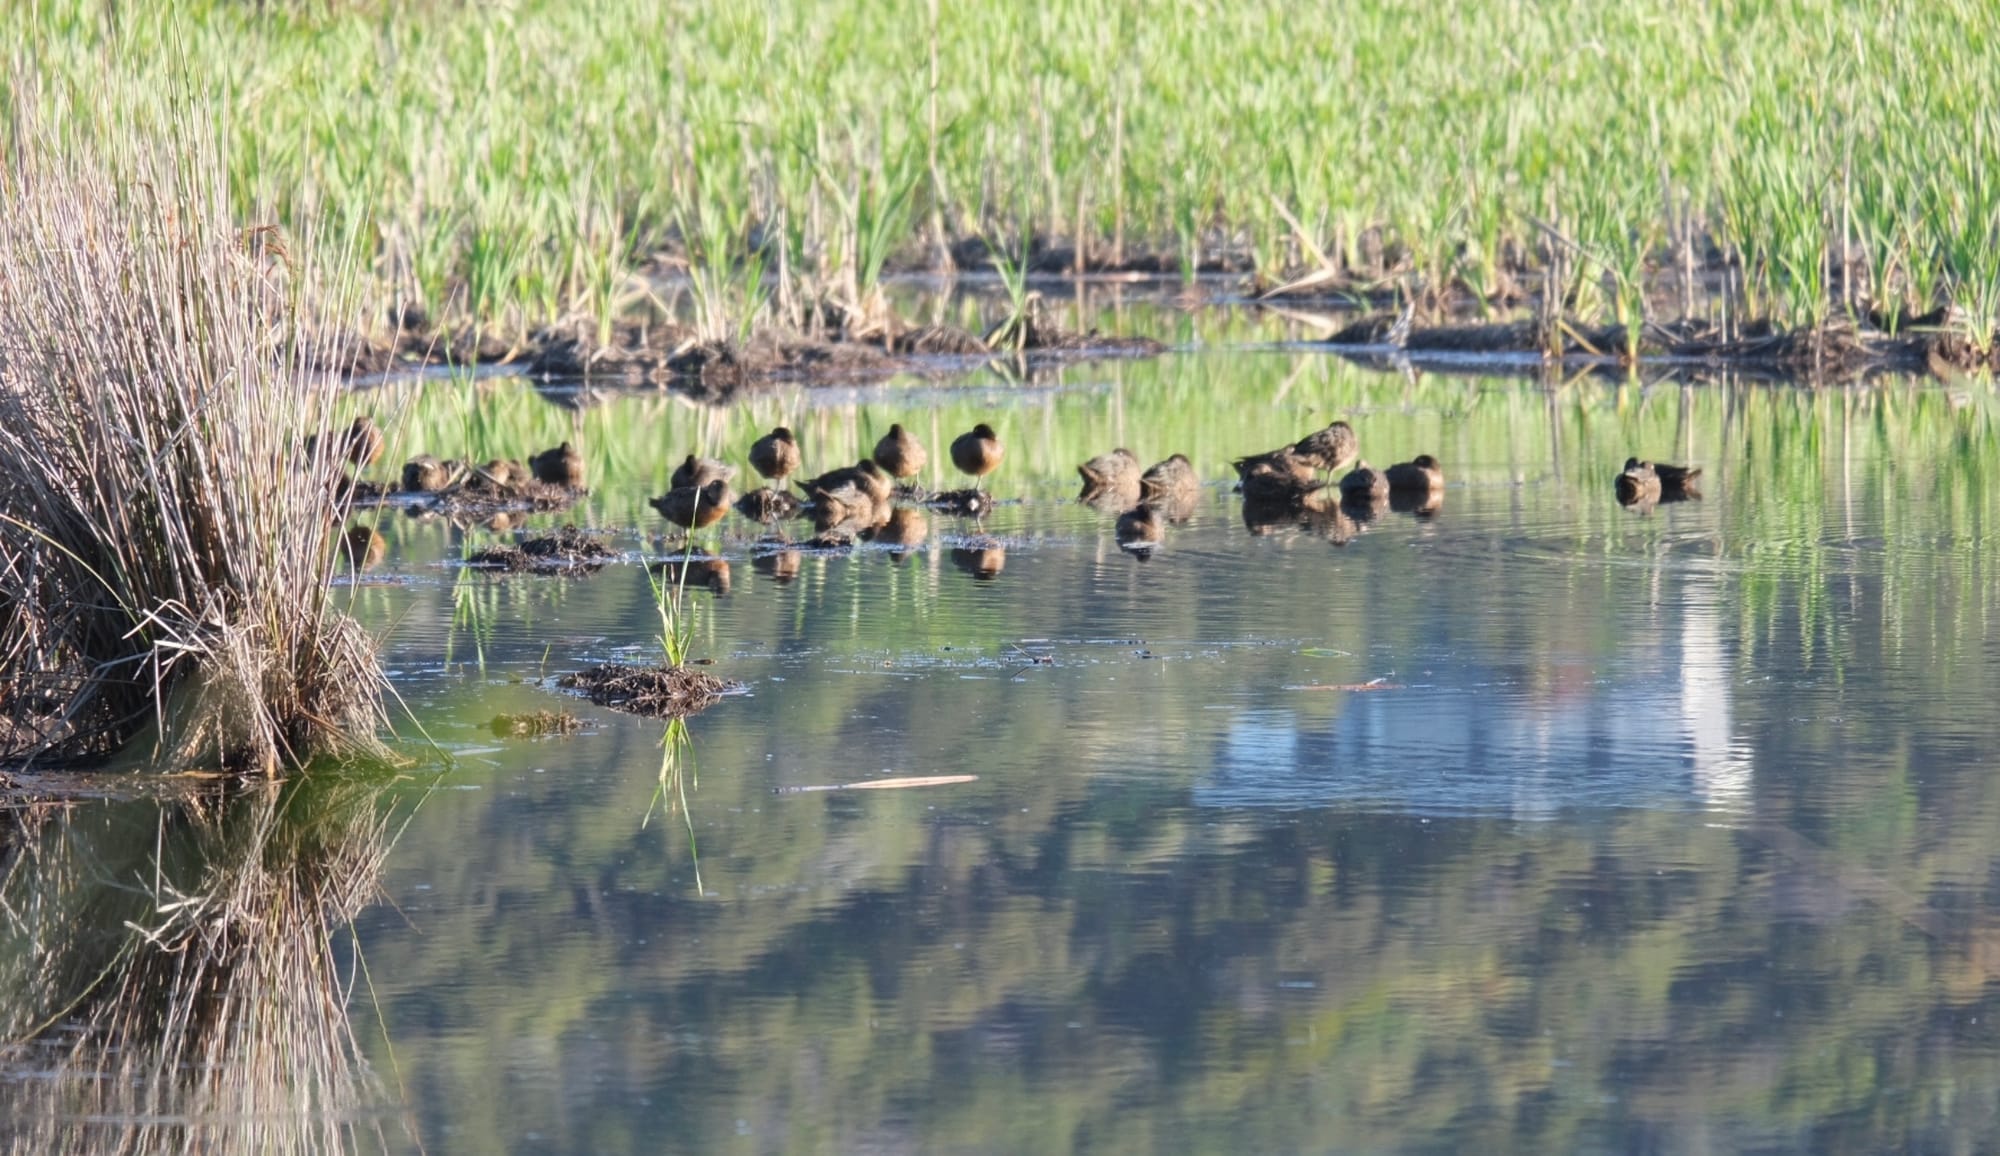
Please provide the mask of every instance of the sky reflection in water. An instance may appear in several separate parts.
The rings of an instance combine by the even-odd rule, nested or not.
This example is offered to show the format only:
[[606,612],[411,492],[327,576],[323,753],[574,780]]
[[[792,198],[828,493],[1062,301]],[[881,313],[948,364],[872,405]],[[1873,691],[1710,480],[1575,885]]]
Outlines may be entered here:
[[[921,549],[754,564],[756,531],[726,522],[727,594],[701,593],[697,649],[749,689],[691,722],[684,812],[659,810],[662,726],[555,698],[534,680],[591,661],[642,654],[657,623],[636,566],[568,580],[463,576],[445,562],[495,535],[390,515],[387,573],[355,589],[426,732],[458,759],[414,803],[359,932],[378,1001],[352,1004],[365,1052],[412,1115],[387,1143],[426,1151],[839,1150],[1696,1150],[1975,1146],[2000,1120],[1993,989],[2000,939],[1991,890],[2000,825],[1994,746],[1993,398],[1897,384],[1865,391],[1567,385],[1371,375],[1315,354],[1267,351],[1071,369],[1018,395],[928,389],[915,421],[892,392],[777,397],[721,414],[645,395],[570,413],[504,382],[412,402],[413,449],[519,454],[575,436],[601,482],[574,517],[637,556],[669,549],[645,501],[681,452],[742,449],[781,420],[832,465],[903,419],[935,445],[984,417],[1011,441],[994,489],[1013,498],[982,526],[935,515]],[[1436,452],[1454,483],[1435,518],[1385,513],[1339,544],[1308,526],[1252,535],[1220,482],[1229,456],[1272,444],[1350,414],[1372,462]],[[1111,516],[1074,505],[1073,464],[1120,443],[1149,461],[1183,450],[1218,484],[1149,562],[1114,547]],[[1610,478],[1629,452],[1704,464],[1707,499],[1634,516],[1610,500]],[[565,705],[587,720],[585,736],[536,743],[495,739],[493,715]],[[977,783],[909,791],[779,793],[891,775],[962,774]],[[950,556],[981,532],[1006,543],[1004,570],[978,581]]]

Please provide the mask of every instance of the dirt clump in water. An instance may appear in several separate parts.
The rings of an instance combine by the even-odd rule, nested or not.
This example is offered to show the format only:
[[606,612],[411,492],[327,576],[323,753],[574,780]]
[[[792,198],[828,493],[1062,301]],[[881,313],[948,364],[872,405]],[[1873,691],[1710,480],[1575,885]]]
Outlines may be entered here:
[[538,573],[593,574],[617,556],[597,535],[579,529],[573,525],[566,525],[555,533],[528,539],[515,546],[495,547],[477,552],[467,559],[467,565],[515,573],[530,572]]
[[648,717],[673,718],[694,714],[714,704],[734,684],[707,673],[685,667],[663,666],[638,667],[620,664],[605,664],[561,677],[558,686],[581,691],[595,704]]

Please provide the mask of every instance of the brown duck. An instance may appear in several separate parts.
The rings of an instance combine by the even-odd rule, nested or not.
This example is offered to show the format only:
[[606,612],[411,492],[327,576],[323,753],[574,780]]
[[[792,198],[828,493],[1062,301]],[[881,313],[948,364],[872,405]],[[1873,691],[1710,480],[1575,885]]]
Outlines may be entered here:
[[863,460],[854,466],[839,468],[805,481],[802,485],[809,496],[816,496],[821,493],[839,495],[843,489],[852,488],[876,502],[887,502],[893,499],[895,487],[894,479],[880,466],[871,460]]
[[1444,477],[1438,461],[1429,454],[1422,454],[1407,462],[1393,464],[1384,472],[1390,491],[1409,492],[1425,492],[1440,490],[1444,487]]
[[978,480],[997,469],[1004,455],[1004,445],[989,424],[980,423],[967,433],[961,435],[952,442],[950,449],[952,460],[956,468]]
[[749,455],[750,465],[763,477],[778,483],[799,469],[801,462],[801,453],[790,428],[779,426],[753,443]]
[[922,472],[928,463],[927,452],[918,440],[897,423],[878,441],[873,450],[873,462],[893,478],[904,479],[913,477]]
[[733,481],[737,469],[717,459],[700,457],[690,453],[683,463],[674,470],[670,477],[670,488],[675,489],[686,487],[703,487],[716,480],[727,482]]
[[1335,472],[1353,463],[1358,456],[1358,438],[1349,424],[1337,419],[1324,428],[1306,436],[1293,446],[1294,453],[1315,469],[1324,472]]
[[488,482],[499,488],[510,488],[522,485],[532,479],[532,473],[522,462],[510,459],[494,459],[485,464],[480,471]]
[[458,469],[456,463],[442,461],[431,455],[425,454],[412,459],[402,467],[402,487],[405,491],[423,493],[440,491],[449,488],[456,480]]
[[1614,479],[1615,492],[1619,503],[1628,505],[1657,502],[1662,494],[1662,480],[1652,464],[1629,458],[1624,468]]
[[1243,461],[1238,467],[1241,490],[1247,500],[1262,503],[1297,502],[1323,487],[1310,467],[1287,448],[1283,450]]
[[1386,473],[1370,466],[1364,461],[1360,461],[1339,481],[1339,490],[1344,500],[1386,498],[1392,488]]
[[1176,453],[1144,471],[1139,480],[1142,497],[1149,502],[1175,500],[1192,495],[1200,489],[1200,481],[1186,455]]
[[1138,485],[1141,472],[1140,463],[1135,454],[1124,448],[1118,448],[1107,453],[1099,455],[1078,466],[1078,472],[1088,490],[1119,490]]
[[583,456],[566,441],[555,448],[545,451],[530,458],[530,464],[534,478],[546,484],[574,488],[582,487],[585,483],[585,470]]
[[713,525],[723,517],[731,507],[734,497],[727,478],[715,478],[699,487],[687,486],[676,487],[663,496],[652,499],[650,504],[670,522],[687,529],[700,529]]
[[1694,484],[1702,474],[1702,468],[1644,461],[1634,458],[1628,458],[1625,468],[1629,472],[1651,470],[1658,480],[1663,495],[1699,496]]

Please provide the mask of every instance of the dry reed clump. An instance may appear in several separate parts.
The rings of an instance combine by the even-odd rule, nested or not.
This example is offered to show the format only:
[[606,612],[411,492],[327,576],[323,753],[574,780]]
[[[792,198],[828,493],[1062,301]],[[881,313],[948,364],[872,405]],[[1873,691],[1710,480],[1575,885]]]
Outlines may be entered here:
[[237,228],[225,199],[223,166],[205,129],[191,116],[151,139],[134,129],[109,151],[65,141],[18,110],[11,148],[0,175],[0,451],[0,757],[101,758],[155,727],[157,752],[172,766],[200,762],[263,771],[331,749],[372,744],[382,689],[369,638],[329,601],[343,511],[335,495],[343,469],[340,438],[306,438],[333,426],[338,383],[300,370],[323,355],[305,335],[306,268],[274,230]]

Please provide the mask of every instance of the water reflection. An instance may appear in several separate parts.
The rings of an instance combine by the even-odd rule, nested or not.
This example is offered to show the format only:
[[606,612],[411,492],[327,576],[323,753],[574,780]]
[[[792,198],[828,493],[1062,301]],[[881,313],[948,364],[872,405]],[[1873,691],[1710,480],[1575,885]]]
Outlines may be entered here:
[[200,791],[163,803],[90,804],[39,813],[18,831],[0,887],[0,970],[8,996],[0,1005],[6,1040],[0,1103],[15,1150],[45,1152],[337,1152],[382,1149],[401,1131],[392,1102],[360,1056],[349,1018],[350,975],[336,941],[351,916],[374,897],[387,841],[379,785],[326,776],[240,792]]
[[[772,395],[729,415],[629,397],[585,414],[582,443],[602,484],[574,514],[618,535],[649,526],[663,443],[725,454],[783,423],[814,465],[855,461],[899,421],[935,448],[982,420],[1008,435],[985,519],[929,510],[922,540],[814,552],[732,519],[710,541],[734,567],[731,596],[703,606],[695,649],[751,688],[698,719],[701,777],[679,812],[663,811],[661,728],[580,707],[594,733],[559,745],[494,742],[484,720],[549,703],[537,680],[585,657],[646,644],[653,612],[633,582],[483,585],[485,675],[434,671],[453,601],[426,567],[456,547],[442,527],[397,523],[385,570],[405,583],[354,591],[370,620],[393,624],[401,690],[461,766],[397,845],[387,907],[363,916],[371,963],[426,1150],[798,1149],[1601,1150],[1980,1150],[2000,1104],[1995,878],[2000,782],[1988,705],[2000,690],[1991,527],[2000,523],[1995,399],[1912,387],[1835,391],[1378,378],[1290,349],[1091,368],[1047,389]],[[1375,461],[1435,452],[1452,478],[1440,501],[1353,512],[1330,500],[1261,509],[1229,493],[1228,460],[1342,416]],[[1075,466],[1119,444],[1146,459],[1186,452],[1204,485],[1145,566],[1120,554],[1117,521],[1132,505],[1077,503]],[[1705,497],[1629,517],[1608,484],[1634,453],[1705,464]],[[499,401],[474,424],[510,444],[554,444],[538,413]],[[888,778],[937,784],[884,792],[797,790]]]

